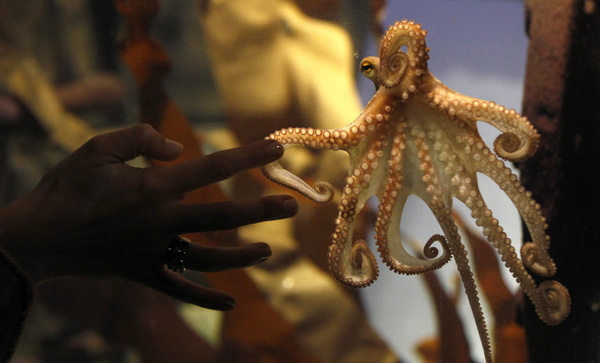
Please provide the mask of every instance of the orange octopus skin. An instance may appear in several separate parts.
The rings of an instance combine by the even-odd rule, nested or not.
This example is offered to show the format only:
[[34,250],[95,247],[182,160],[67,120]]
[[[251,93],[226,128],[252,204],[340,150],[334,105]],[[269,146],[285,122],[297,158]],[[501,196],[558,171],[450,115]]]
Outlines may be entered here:
[[[426,31],[412,21],[403,20],[390,26],[381,43],[378,57],[367,57],[361,63],[361,71],[376,84],[377,91],[364,110],[351,124],[339,129],[287,128],[275,132],[267,137],[281,142],[285,148],[296,146],[345,151],[349,154],[351,166],[343,193],[328,255],[329,270],[339,282],[349,287],[369,286],[379,275],[374,255],[363,240],[352,241],[354,219],[370,196],[376,195],[380,201],[375,228],[377,245],[382,259],[391,270],[405,274],[420,274],[440,267],[454,256],[479,332],[487,362],[492,361],[489,338],[469,260],[451,212],[454,197],[470,209],[474,218],[532,302],[540,319],[550,325],[560,324],[570,312],[570,299],[567,289],[557,281],[547,280],[538,286],[525,267],[538,275],[549,277],[556,273],[556,267],[548,252],[550,239],[545,232],[547,226],[538,204],[502,160],[521,161],[535,154],[539,141],[539,134],[528,121],[513,110],[494,103],[465,96],[448,88],[429,72],[427,65],[429,57],[425,39]],[[442,228],[444,236],[433,236],[425,246],[425,259],[414,258],[402,246],[399,230],[403,209],[409,195],[416,195],[427,203]],[[524,244],[519,257],[506,234],[484,202],[477,184],[477,172],[487,175],[510,197],[524,221],[533,240]],[[313,188],[275,162],[262,168],[264,175],[272,181],[295,190],[316,202],[327,202],[334,196],[331,184],[319,180]],[[485,145],[477,130],[476,121],[488,122],[503,133],[494,142],[494,153]],[[442,248],[441,256],[431,244],[438,241]]]

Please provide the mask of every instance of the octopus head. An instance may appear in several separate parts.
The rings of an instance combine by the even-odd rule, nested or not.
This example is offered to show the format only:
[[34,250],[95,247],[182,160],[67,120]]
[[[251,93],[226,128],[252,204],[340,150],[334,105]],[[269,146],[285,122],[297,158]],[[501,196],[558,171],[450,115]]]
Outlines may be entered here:
[[391,26],[381,42],[379,56],[379,60],[378,83],[383,87],[390,89],[398,88],[401,93],[403,99],[407,99],[418,88],[422,81],[422,76],[427,73],[427,61],[429,57],[425,39],[427,32],[421,29],[420,24],[416,24],[412,21],[403,20],[397,22]]

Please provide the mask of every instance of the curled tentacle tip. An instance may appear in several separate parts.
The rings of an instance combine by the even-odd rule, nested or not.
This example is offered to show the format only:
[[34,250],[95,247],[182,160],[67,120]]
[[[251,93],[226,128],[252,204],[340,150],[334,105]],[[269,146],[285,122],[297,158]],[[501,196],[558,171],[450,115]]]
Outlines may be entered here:
[[537,148],[537,142],[534,140],[530,140],[525,137],[522,138],[515,134],[510,132],[505,132],[497,137],[494,142],[494,149],[498,156],[509,161],[517,162],[522,161],[532,156],[535,152]]
[[545,312],[544,317],[539,316],[547,325],[558,325],[568,317],[571,307],[571,299],[567,288],[558,282],[553,280],[548,280],[543,282],[542,282],[538,288],[544,300],[545,305],[544,308]]
[[379,277],[379,269],[375,257],[369,248],[366,242],[361,239],[353,243],[348,255],[345,256],[341,255],[339,249],[334,245],[330,246],[328,257],[329,269],[338,282],[347,287],[352,288],[362,288],[370,285]]
[[[387,252],[382,254],[382,259],[390,270],[397,273],[405,275],[417,275],[432,271],[441,268],[451,259],[452,255],[446,239],[443,235],[435,234],[426,242],[423,248],[423,252],[419,254],[419,259],[417,260],[394,257]],[[439,249],[431,245],[436,242],[441,243],[443,253],[441,257]],[[419,250],[418,244],[414,243],[413,247],[415,251]]]
[[433,243],[437,242],[441,243],[443,249],[445,254],[450,255],[447,246],[447,242],[446,238],[442,235],[438,234],[434,234],[426,243],[423,250],[423,254],[426,258],[431,259],[438,257],[440,251],[436,247],[432,247]]
[[380,69],[378,73],[378,84],[383,86],[387,88],[393,88],[397,86],[400,82],[408,66],[409,61],[408,57],[403,51],[398,51],[393,53],[386,57],[385,62]]
[[334,195],[334,190],[333,186],[329,183],[324,181],[316,181],[313,185],[314,190],[323,197],[316,201],[323,203],[331,201]]
[[556,266],[552,260],[549,256],[545,256],[545,259],[543,256],[548,254],[543,248],[531,242],[526,242],[521,248],[521,254],[523,262],[529,269],[539,276],[549,277],[552,276],[556,273]]
[[374,255],[369,248],[367,244],[364,240],[358,240],[353,243],[351,251],[351,263],[354,268],[361,270],[365,268],[373,267],[377,268],[377,263]]

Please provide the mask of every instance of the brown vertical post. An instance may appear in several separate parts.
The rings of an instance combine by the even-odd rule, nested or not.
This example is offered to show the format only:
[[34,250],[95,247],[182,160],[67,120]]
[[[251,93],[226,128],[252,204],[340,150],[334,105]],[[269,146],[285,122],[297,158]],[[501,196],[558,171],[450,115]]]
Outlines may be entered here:
[[528,34],[530,38],[523,105],[523,113],[540,130],[541,142],[538,152],[529,160],[519,165],[524,183],[541,205],[549,225],[548,233],[552,239],[551,253],[559,270],[553,278],[569,289],[572,300],[572,310],[570,315],[561,325],[550,327],[539,321],[531,305],[527,306],[525,319],[531,362],[600,362],[600,235],[600,131],[600,3],[596,0],[526,0]]

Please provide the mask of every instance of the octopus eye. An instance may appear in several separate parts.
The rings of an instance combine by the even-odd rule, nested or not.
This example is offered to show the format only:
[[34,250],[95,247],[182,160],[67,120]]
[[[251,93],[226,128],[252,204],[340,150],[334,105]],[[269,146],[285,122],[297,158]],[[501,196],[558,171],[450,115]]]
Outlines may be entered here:
[[380,62],[378,57],[366,57],[361,61],[360,66],[360,70],[363,75],[374,83],[376,89],[379,89],[379,82],[378,78],[379,66]]
[[361,64],[360,69],[363,74],[367,74],[372,72],[370,71],[373,71],[373,66],[369,61],[365,61]]

